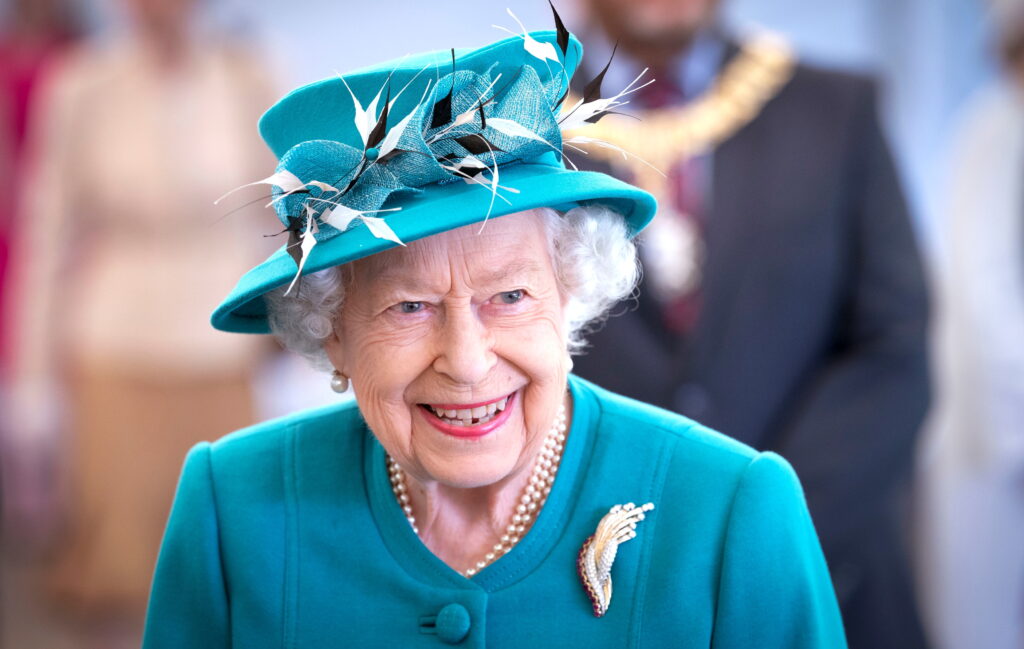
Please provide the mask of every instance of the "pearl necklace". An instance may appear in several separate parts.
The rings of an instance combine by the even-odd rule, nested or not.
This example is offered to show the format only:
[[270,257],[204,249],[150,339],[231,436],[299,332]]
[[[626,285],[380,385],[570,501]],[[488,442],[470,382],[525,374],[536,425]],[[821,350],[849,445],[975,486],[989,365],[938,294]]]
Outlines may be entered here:
[[[535,461],[530,478],[503,535],[488,553],[472,567],[461,573],[466,577],[471,577],[514,547],[524,535],[532,520],[543,506],[554,482],[563,452],[567,428],[565,407],[563,403],[559,408],[556,418]],[[419,534],[412,508],[403,469],[388,455],[387,464],[393,491],[415,534]]]

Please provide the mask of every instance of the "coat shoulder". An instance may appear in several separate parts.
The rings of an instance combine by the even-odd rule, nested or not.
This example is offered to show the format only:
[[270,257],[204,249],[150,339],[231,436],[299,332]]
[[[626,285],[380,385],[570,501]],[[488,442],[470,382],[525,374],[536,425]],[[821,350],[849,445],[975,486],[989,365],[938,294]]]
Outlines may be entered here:
[[279,462],[282,454],[286,452],[289,438],[301,435],[303,439],[302,448],[317,448],[316,441],[329,437],[336,442],[348,439],[354,442],[360,436],[344,434],[353,431],[362,431],[364,424],[355,401],[351,400],[336,404],[302,411],[253,425],[231,433],[214,442],[211,446],[211,460],[214,465],[230,465],[237,468],[249,465],[255,468],[268,461]]
[[686,462],[715,471],[726,469],[738,477],[758,455],[758,450],[682,415],[606,390],[584,380],[577,381],[595,398],[600,415],[599,434],[614,447],[619,446],[635,449],[638,445],[653,448],[668,448],[673,457],[684,458]]

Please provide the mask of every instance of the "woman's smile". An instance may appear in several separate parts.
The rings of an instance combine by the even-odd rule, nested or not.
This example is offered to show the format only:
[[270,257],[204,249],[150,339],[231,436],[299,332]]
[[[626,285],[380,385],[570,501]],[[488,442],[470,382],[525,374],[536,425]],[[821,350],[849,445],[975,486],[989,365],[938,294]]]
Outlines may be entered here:
[[492,400],[473,404],[419,404],[419,408],[427,422],[443,433],[457,437],[471,438],[484,436],[499,428],[507,422],[514,408],[517,393],[514,392]]

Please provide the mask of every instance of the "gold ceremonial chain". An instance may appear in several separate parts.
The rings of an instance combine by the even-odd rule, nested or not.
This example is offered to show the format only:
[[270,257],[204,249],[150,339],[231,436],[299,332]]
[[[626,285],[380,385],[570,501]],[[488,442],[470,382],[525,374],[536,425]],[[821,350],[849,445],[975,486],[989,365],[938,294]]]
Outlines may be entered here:
[[[704,95],[681,106],[640,111],[637,116],[639,120],[606,119],[579,129],[578,134],[599,139],[637,154],[625,158],[621,152],[611,148],[589,147],[588,154],[632,173],[632,182],[661,199],[666,198],[666,173],[678,162],[707,152],[715,148],[757,117],[765,106],[792,77],[796,62],[793,50],[783,38],[771,33],[761,33],[747,40],[719,75],[714,84]],[[574,100],[568,98],[566,105],[573,105]]]

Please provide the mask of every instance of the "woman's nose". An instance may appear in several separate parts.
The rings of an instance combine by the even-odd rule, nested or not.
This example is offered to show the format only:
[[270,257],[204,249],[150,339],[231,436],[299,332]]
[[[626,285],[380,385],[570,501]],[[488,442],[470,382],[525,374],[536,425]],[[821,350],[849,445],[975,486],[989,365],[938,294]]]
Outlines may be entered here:
[[450,309],[446,314],[442,329],[439,333],[439,350],[433,368],[459,385],[476,385],[484,379],[496,363],[496,356],[493,350],[493,341],[490,333],[473,308]]

